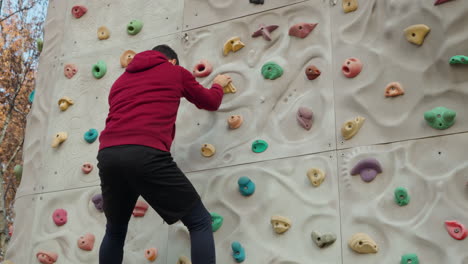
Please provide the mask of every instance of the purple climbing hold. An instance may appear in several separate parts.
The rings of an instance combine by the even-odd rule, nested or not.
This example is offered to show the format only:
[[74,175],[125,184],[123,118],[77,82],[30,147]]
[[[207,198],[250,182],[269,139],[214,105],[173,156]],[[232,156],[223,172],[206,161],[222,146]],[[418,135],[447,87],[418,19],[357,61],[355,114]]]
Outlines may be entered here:
[[374,158],[367,158],[362,160],[361,160],[355,165],[351,171],[351,175],[355,175],[360,174],[362,180],[366,182],[371,182],[375,178],[377,174],[382,173],[382,169],[380,164],[379,161]]
[[267,26],[264,24],[260,24],[258,30],[253,33],[252,36],[252,37],[256,37],[263,36],[264,39],[270,41],[271,41],[271,33],[279,27],[278,25],[271,25]]
[[436,0],[434,4],[434,5],[438,5],[448,2],[453,0]]
[[298,122],[304,129],[309,130],[311,129],[313,120],[313,114],[312,110],[306,107],[300,107],[297,112],[296,118]]
[[103,212],[103,198],[101,193],[97,194],[92,197],[92,202],[93,202],[95,207],[98,211]]

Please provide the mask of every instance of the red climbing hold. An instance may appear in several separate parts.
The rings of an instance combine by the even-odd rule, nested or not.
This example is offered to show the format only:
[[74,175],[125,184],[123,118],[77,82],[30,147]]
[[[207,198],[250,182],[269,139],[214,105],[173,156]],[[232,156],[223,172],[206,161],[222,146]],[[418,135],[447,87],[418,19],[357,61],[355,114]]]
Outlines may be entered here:
[[71,8],[73,9],[71,11],[73,16],[78,19],[79,18],[80,18],[87,12],[87,8],[83,6],[78,5]]
[[447,230],[450,236],[454,238],[454,239],[461,240],[465,239],[467,235],[467,231],[464,226],[464,225],[460,223],[457,221],[446,221],[445,224]]
[[149,206],[146,202],[139,200],[138,200],[133,211],[133,216],[136,217],[143,217],[145,214]]
[[307,77],[309,80],[313,80],[320,76],[321,75],[321,71],[314,65],[311,65],[306,68],[305,73]]
[[293,25],[289,30],[289,34],[290,36],[294,36],[300,38],[304,38],[308,36],[314,29],[318,24],[319,23],[300,23]]
[[363,66],[360,60],[356,58],[349,58],[343,63],[342,67],[342,71],[344,75],[348,78],[353,78],[357,76],[361,71]]
[[52,264],[56,262],[58,258],[58,254],[53,252],[45,251],[39,251],[36,255],[37,258],[40,263],[45,264]]
[[54,223],[58,226],[62,226],[62,225],[66,224],[67,220],[67,211],[63,209],[56,209],[53,213],[53,215],[52,215]]
[[78,247],[83,250],[88,251],[92,251],[95,241],[95,236],[92,234],[88,233],[83,236],[81,236],[77,243]]

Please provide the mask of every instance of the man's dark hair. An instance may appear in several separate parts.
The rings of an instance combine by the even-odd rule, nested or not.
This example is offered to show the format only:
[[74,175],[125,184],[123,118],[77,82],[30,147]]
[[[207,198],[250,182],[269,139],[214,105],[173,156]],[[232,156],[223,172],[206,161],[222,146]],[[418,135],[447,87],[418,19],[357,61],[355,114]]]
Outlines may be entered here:
[[179,65],[179,60],[177,54],[172,48],[167,45],[158,45],[151,50],[156,51],[157,51],[161,53],[166,56],[169,60],[176,59],[176,65]]

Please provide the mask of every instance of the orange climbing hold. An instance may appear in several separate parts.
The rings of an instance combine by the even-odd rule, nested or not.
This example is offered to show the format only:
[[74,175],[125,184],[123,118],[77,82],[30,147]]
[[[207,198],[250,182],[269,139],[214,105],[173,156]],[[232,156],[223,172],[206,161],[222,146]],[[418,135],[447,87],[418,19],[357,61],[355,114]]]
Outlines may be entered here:
[[39,251],[36,255],[37,258],[40,263],[45,264],[52,264],[56,262],[58,258],[58,254],[53,252],[45,251]]
[[401,85],[400,83],[396,82],[391,82],[393,83],[389,83],[385,89],[385,96],[388,97],[394,97],[399,96],[404,94],[404,90]]
[[131,62],[136,54],[137,53],[132,50],[127,50],[121,55],[120,59],[120,63],[122,67],[122,68],[126,68]]
[[158,255],[158,252],[156,248],[152,248],[145,250],[145,258],[150,261],[155,261]]
[[147,209],[148,211],[149,205],[147,203],[141,200],[138,200],[136,203],[135,207],[133,211],[133,216],[136,217],[141,217],[145,216]]
[[243,121],[243,117],[240,115],[233,115],[229,117],[227,121],[230,128],[231,129],[236,129],[240,127],[242,125]]
[[214,146],[210,144],[204,144],[201,149],[201,152],[204,157],[210,157],[214,155],[216,151]]
[[83,236],[80,237],[77,243],[78,247],[83,250],[88,251],[92,251],[95,241],[95,237],[93,234],[89,233],[88,233]]
[[110,32],[108,28],[104,26],[102,26],[98,28],[97,35],[99,40],[105,40],[109,38],[110,36]]
[[78,70],[76,66],[77,65],[71,64],[66,64],[64,67],[64,75],[69,79],[70,79],[76,74]]
[[314,65],[311,65],[306,68],[305,73],[307,77],[309,80],[313,80],[317,78],[321,75],[321,71]]

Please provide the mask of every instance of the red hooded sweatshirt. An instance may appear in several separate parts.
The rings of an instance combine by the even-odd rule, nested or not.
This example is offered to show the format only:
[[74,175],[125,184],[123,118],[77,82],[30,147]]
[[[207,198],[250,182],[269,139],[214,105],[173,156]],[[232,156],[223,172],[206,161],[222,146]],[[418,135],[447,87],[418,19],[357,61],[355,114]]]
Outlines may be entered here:
[[104,130],[100,134],[100,149],[120,145],[142,145],[152,147],[164,151],[170,151],[171,145],[175,135],[175,124],[181,97],[184,97],[201,109],[216,111],[220,106],[223,95],[223,88],[216,83],[208,90],[197,82],[191,73],[182,67],[173,65],[162,53],[155,51],[146,51],[136,55],[125,71],[116,81],[111,88],[108,100],[110,107]]

